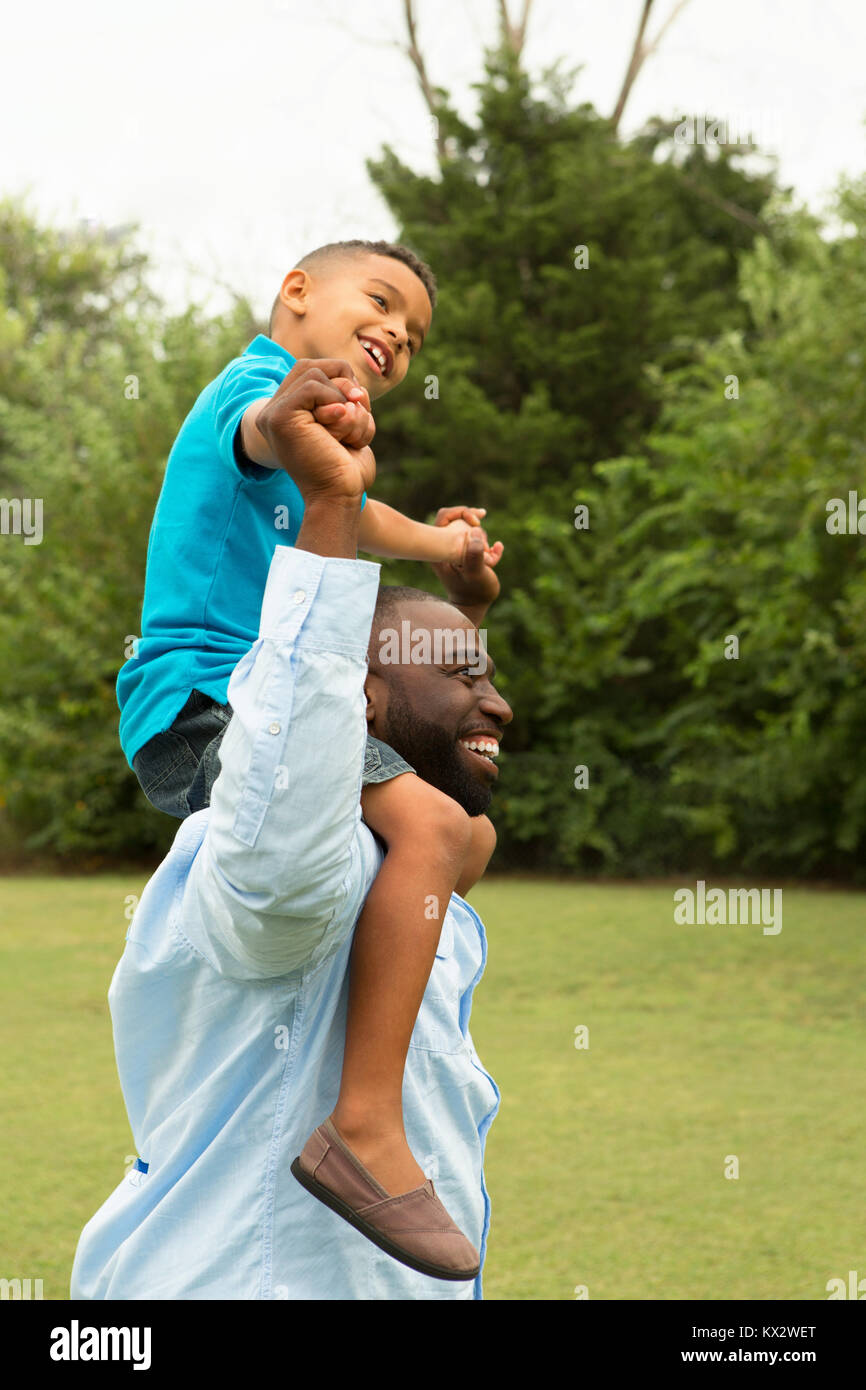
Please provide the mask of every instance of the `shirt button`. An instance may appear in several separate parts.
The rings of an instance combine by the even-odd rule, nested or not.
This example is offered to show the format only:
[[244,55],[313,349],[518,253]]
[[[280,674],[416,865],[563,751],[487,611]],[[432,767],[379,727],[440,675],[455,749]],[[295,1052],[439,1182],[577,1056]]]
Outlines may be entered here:
[[304,602],[306,598],[305,591],[299,589],[293,594],[292,599],[295,604],[300,604]]
[[278,722],[273,722],[269,725],[268,732],[272,735],[277,735],[280,731],[281,727]]

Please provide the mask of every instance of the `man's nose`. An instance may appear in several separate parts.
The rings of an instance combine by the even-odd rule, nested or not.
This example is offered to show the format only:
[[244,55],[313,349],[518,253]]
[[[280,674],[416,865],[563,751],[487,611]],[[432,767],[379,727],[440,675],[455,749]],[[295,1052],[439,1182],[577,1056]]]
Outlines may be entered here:
[[481,692],[479,702],[479,707],[483,712],[503,725],[507,725],[513,720],[513,713],[509,704],[492,685],[488,685],[486,689]]

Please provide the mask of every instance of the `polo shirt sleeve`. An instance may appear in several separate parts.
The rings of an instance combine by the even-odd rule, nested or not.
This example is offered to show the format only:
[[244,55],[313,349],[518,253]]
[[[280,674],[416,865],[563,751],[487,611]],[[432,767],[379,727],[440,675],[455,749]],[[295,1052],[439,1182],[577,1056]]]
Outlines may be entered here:
[[242,357],[228,368],[218,391],[214,407],[214,423],[219,457],[222,464],[237,476],[256,481],[266,481],[273,477],[274,470],[251,462],[242,463],[242,456],[236,446],[236,438],[241,421],[248,407],[256,401],[273,396],[291,368],[277,358],[271,359]]

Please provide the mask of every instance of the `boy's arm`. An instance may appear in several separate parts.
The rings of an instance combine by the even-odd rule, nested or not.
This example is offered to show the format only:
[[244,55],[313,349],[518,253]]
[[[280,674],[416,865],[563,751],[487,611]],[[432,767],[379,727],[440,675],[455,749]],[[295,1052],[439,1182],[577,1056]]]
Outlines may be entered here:
[[435,528],[412,520],[381,501],[370,499],[362,514],[359,535],[359,549],[367,553],[386,558],[428,560],[446,560],[455,549],[453,539],[444,528]]
[[259,430],[256,423],[259,413],[269,401],[271,397],[263,397],[253,402],[246,410],[240,422],[241,445],[244,453],[249,460],[267,468],[275,469],[282,466],[275,457],[268,442]]
[[[416,522],[378,500],[369,499],[361,517],[359,535],[359,549],[377,557],[457,564],[462,560],[467,536],[483,514],[476,509],[462,508],[449,509],[456,514],[445,524],[432,525]],[[502,549],[501,543],[486,552],[489,564],[496,564]]]

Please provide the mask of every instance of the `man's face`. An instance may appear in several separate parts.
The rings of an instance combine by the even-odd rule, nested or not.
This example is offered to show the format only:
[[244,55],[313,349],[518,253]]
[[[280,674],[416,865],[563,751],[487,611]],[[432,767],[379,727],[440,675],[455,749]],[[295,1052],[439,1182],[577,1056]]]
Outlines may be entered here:
[[386,394],[404,379],[412,357],[419,351],[432,321],[432,305],[423,284],[410,268],[392,257],[360,253],[340,258],[320,269],[314,266],[305,274],[295,270],[287,276],[280,295],[293,316],[289,321],[290,349],[296,358],[343,358],[351,364],[360,385],[367,390],[371,400]]
[[[367,684],[369,733],[391,746],[413,766],[420,777],[457,801],[470,816],[483,815],[489,806],[498,771],[494,759],[468,747],[469,743],[499,745],[502,730],[513,718],[511,709],[492,684],[495,667],[480,647],[477,631],[469,620],[449,603],[414,602],[401,605],[395,629],[383,629],[372,641]],[[412,652],[433,658],[413,661]],[[400,661],[386,658],[393,655],[399,646]],[[391,641],[386,634],[395,631],[398,642]],[[468,655],[461,660],[460,644]]]

